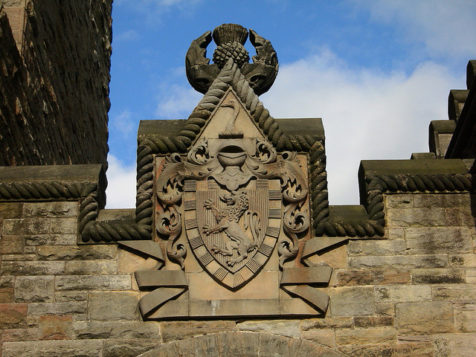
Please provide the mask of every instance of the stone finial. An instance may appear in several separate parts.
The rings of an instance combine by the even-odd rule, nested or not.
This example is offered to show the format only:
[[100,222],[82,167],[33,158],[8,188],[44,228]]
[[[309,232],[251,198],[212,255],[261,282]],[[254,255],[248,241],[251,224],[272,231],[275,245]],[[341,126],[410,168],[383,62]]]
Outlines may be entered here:
[[[258,35],[255,31],[247,29],[237,24],[222,24],[214,29],[213,32],[208,31],[198,38],[193,41],[186,55],[186,71],[188,79],[193,88],[202,93],[206,93],[211,84],[230,58],[235,62],[257,95],[265,93],[273,84],[278,71],[278,61],[276,53],[273,47],[269,41]],[[252,57],[253,63],[249,63],[250,56],[244,45],[249,35],[251,43],[256,50],[256,56]],[[206,56],[206,50],[212,39],[216,42],[217,47],[213,54],[213,64]]]

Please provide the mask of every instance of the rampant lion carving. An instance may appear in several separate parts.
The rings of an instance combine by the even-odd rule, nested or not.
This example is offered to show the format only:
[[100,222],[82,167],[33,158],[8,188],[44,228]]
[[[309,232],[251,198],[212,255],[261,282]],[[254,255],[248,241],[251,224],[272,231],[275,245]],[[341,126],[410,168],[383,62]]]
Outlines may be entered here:
[[[212,211],[217,223],[214,227],[210,227],[206,225],[202,228],[206,236],[215,233],[224,232],[230,240],[226,241],[225,248],[220,248],[216,245],[211,249],[214,254],[219,254],[231,257],[226,261],[227,265],[231,267],[247,258],[249,253],[256,249],[257,245],[255,239],[251,240],[246,234],[239,224],[240,219],[249,207],[249,201],[245,192],[241,192],[238,196],[226,194],[219,198],[227,204],[227,208],[219,210],[209,198],[204,203],[205,208]],[[237,251],[238,257],[232,258],[234,249]],[[253,228],[251,232],[256,232]],[[255,238],[254,233],[252,238]]]

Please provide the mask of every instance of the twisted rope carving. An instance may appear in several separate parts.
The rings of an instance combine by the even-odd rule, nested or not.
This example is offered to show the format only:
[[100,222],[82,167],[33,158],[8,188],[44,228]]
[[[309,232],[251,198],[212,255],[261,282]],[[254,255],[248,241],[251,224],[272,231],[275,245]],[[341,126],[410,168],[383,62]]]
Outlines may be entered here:
[[97,189],[97,185],[90,183],[80,183],[76,182],[72,183],[68,183],[55,181],[45,181],[41,182],[22,182],[0,183],[0,200],[31,199],[33,200],[38,199],[72,199],[84,197]]
[[151,235],[150,226],[145,225],[133,224],[129,222],[89,222],[84,229],[82,236],[84,241],[106,242],[110,242],[122,240],[143,240],[150,239]]

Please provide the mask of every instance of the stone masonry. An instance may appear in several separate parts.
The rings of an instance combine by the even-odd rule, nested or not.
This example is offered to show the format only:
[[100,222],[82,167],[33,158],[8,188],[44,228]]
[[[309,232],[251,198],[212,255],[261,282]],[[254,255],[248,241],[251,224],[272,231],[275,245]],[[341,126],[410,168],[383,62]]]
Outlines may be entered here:
[[[95,163],[107,164],[107,113],[109,109],[109,76],[111,45],[111,0],[86,1],[0,0],[0,7],[0,88],[0,165],[76,164]],[[92,81],[90,73],[95,73]]]
[[265,320],[258,319],[143,322],[136,307],[140,295],[133,274],[134,270],[152,268],[156,262],[150,258],[146,259],[110,244],[77,246],[77,219],[79,206],[77,202],[13,202],[0,204],[1,228],[0,253],[0,319],[2,356],[72,355],[91,356],[134,356],[161,346],[166,356],[173,355],[171,351],[187,351],[191,343],[196,351],[205,351],[210,338],[224,338],[226,333],[236,333],[234,340],[251,335],[273,336],[288,344],[294,341],[311,342],[315,351],[354,356],[471,356],[476,348],[476,233],[473,213],[475,197],[468,194],[397,194],[385,196],[385,208],[388,218],[386,235],[380,239],[354,240],[315,258],[334,267],[330,285],[326,289],[332,299],[326,318]]

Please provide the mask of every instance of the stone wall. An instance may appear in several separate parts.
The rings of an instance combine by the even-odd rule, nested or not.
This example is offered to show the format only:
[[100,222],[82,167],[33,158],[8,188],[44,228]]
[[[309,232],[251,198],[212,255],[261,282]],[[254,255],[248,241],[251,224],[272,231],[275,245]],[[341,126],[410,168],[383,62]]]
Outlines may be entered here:
[[0,166],[16,165],[106,163],[108,134],[107,127],[109,105],[109,76],[111,45],[111,0],[86,1],[36,0],[1,0],[0,5],[0,69]]
[[255,355],[274,352],[287,356],[302,355],[397,356],[473,356],[476,349],[476,234],[474,220],[474,198],[468,193],[454,194],[397,194],[384,196],[387,225],[385,238],[371,240],[355,240],[315,257],[313,261],[326,263],[335,268],[328,288],[322,288],[332,297],[326,317],[309,319],[221,320],[142,322],[137,306],[140,295],[132,272],[154,268],[156,261],[151,258],[146,259],[113,244],[77,245],[78,202],[0,202],[0,332],[3,356],[71,355],[96,356],[135,356],[150,350],[148,356],[163,355],[167,356],[186,355]]

